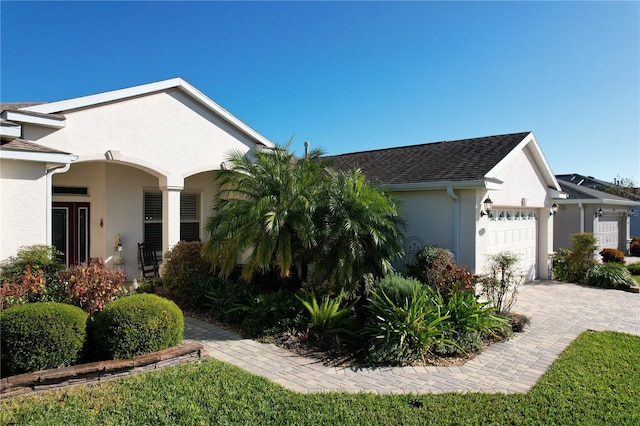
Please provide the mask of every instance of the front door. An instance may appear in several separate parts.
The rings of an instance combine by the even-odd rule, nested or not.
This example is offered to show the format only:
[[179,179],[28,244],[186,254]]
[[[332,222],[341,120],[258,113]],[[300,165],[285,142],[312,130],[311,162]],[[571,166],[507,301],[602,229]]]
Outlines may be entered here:
[[90,232],[89,222],[90,204],[85,202],[54,202],[52,214],[52,244],[63,254],[62,260],[67,266],[76,265],[90,260],[89,254]]

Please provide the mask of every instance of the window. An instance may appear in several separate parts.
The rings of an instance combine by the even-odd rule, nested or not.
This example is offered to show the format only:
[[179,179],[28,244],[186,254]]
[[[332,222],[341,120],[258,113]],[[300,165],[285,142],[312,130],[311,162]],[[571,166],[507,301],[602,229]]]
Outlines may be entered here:
[[[144,242],[158,250],[162,249],[162,192],[144,191]],[[199,194],[191,193],[181,193],[180,198],[180,240],[189,241],[193,241],[200,240],[200,198]]]
[[195,241],[200,240],[199,199],[199,194],[181,193],[180,204],[180,239],[186,241]]

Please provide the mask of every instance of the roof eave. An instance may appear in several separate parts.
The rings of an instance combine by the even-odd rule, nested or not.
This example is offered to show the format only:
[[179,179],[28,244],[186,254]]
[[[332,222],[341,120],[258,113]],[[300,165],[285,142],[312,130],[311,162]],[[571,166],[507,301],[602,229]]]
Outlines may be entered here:
[[381,185],[386,189],[393,191],[411,191],[434,190],[441,190],[451,186],[454,189],[476,189],[501,190],[503,182],[497,179],[487,178],[488,179],[456,181],[441,181],[419,182],[406,183],[388,184]]
[[555,201],[559,204],[604,204],[609,205],[632,206],[640,206],[640,202],[629,200],[619,200],[600,198],[587,198],[579,199],[573,198],[575,199],[558,199]]
[[61,164],[69,164],[77,158],[75,155],[67,153],[58,153],[46,152],[28,151],[5,149],[0,149],[0,159],[9,160],[29,161],[46,163]]
[[10,110],[6,110],[2,112],[1,118],[5,120],[21,123],[32,124],[40,126],[58,129],[64,128],[66,125],[66,119],[59,117],[49,117],[38,115],[31,115],[28,111]]

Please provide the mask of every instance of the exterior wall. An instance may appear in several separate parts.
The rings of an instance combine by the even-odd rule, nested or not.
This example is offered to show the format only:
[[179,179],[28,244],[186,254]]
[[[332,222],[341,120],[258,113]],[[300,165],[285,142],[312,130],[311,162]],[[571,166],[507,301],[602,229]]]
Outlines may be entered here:
[[[569,236],[572,234],[581,232],[580,225],[582,211],[579,206],[575,204],[564,204],[559,206],[559,209],[554,218],[554,244],[553,242],[554,251],[556,251],[560,248],[571,248],[571,242]],[[584,220],[585,228],[587,221],[593,220],[593,214],[589,217],[586,212],[584,212],[585,216]]]
[[[15,255],[20,247],[35,244],[46,244],[47,234],[47,211],[43,207],[47,205],[47,192],[46,171],[44,163],[9,160],[0,160],[0,179],[1,183],[0,200],[0,261]],[[24,213],[30,214],[27,218]]]

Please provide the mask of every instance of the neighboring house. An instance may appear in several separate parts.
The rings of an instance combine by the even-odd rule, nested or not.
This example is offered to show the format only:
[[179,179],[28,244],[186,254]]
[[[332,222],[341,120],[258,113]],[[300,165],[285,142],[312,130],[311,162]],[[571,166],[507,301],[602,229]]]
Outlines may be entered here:
[[20,245],[53,244],[65,253],[65,262],[69,265],[97,258],[113,263],[118,237],[123,249],[125,269],[128,279],[140,277],[136,243],[147,242],[163,253],[178,241],[201,239],[204,222],[209,213],[214,192],[213,178],[231,151],[247,152],[265,147],[273,147],[272,143],[181,78],[168,80],[79,98],[40,104],[2,104],[0,162],[0,260],[14,255]]
[[630,236],[630,220],[637,216],[640,206],[640,202],[631,200],[604,192],[585,185],[582,179],[571,181],[563,179],[566,175],[558,175],[558,181],[563,191],[568,194],[568,198],[555,200],[559,206],[554,223],[554,249],[565,248],[571,248],[570,235],[579,232],[591,232],[596,237],[599,248],[616,248],[628,254]]
[[[519,253],[522,268],[530,279],[549,277],[549,257],[553,250],[553,217],[550,213],[554,200],[564,196],[532,132],[520,133],[368,151],[325,157],[342,169],[357,167],[361,169],[369,181],[377,182],[392,192],[402,203],[407,223],[406,256],[399,265],[400,269],[413,262],[416,251],[424,245],[434,244],[449,248],[454,252],[458,264],[466,266],[472,273],[483,273],[488,255],[507,250]],[[488,199],[492,202],[490,214],[486,214]]]
[[[615,183],[608,182],[593,178],[595,177],[576,174],[561,174],[556,176],[559,182],[565,181],[581,187],[593,189],[605,192],[600,198],[612,197],[609,190],[614,190],[619,197],[624,195],[618,192],[621,188]],[[633,236],[640,236],[640,209],[636,203],[630,210],[630,216],[629,231],[628,235]],[[629,191],[625,191],[626,193],[623,197],[631,201],[640,202],[640,196]]]

